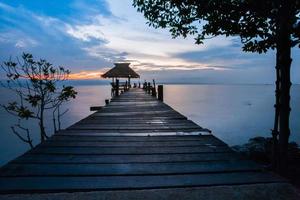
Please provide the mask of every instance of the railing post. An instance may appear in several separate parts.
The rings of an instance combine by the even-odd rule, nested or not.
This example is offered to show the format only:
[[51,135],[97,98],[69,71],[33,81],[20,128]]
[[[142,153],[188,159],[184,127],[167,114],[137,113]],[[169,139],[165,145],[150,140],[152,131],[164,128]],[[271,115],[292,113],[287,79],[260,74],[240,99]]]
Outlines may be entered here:
[[153,78],[153,83],[152,92],[152,96],[155,96],[156,98],[156,87],[155,80]]
[[152,96],[155,96],[156,98],[156,88],[154,87],[152,87]]
[[115,96],[119,96],[119,79],[116,79],[116,88],[115,92],[116,92]]
[[158,85],[158,100],[163,101],[163,85]]
[[147,93],[150,94],[151,90],[151,86],[150,82],[148,82],[147,89]]

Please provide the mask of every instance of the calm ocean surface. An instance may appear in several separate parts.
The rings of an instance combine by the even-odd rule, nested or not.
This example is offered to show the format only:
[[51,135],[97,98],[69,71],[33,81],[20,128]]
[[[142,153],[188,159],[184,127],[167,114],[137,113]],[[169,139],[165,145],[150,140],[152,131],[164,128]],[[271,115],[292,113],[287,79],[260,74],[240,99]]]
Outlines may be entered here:
[[[274,102],[274,85],[164,85],[164,93],[165,102],[201,126],[212,130],[214,135],[218,137],[230,145],[242,144],[246,142],[249,138],[257,136],[270,136],[270,130],[273,126],[274,110],[273,106]],[[67,127],[90,114],[89,107],[94,105],[104,105],[104,100],[110,97],[110,86],[102,85],[87,85],[83,86],[75,86],[78,93],[78,97],[70,102],[64,107],[70,111],[62,118],[63,128]],[[16,122],[15,118],[9,115],[1,108],[0,113],[0,166],[28,150],[28,146],[19,140],[10,130],[10,126]],[[291,120],[290,124],[291,128],[291,140],[300,143],[300,85],[294,85],[291,90],[292,96],[291,103],[292,107]],[[0,103],[2,104],[13,100],[14,96],[10,94],[7,90],[0,88],[1,96]],[[32,121],[26,125],[31,127],[34,141],[38,143],[38,128]],[[52,133],[52,118],[49,117],[46,126],[48,133]]]

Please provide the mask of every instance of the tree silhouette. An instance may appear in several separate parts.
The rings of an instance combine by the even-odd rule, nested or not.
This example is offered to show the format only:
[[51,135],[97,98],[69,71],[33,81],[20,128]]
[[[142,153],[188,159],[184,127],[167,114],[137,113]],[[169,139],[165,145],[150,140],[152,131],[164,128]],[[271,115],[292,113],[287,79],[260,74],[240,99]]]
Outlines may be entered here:
[[59,84],[66,80],[71,72],[61,67],[55,67],[45,60],[35,60],[31,54],[23,53],[22,57],[16,61],[10,60],[1,64],[1,68],[5,73],[7,78],[6,82],[0,82],[2,86],[12,91],[17,97],[16,101],[10,102],[6,105],[1,105],[7,112],[17,117],[18,117],[18,123],[11,127],[14,134],[23,141],[29,144],[32,149],[33,145],[29,129],[21,125],[21,121],[31,119],[37,120],[40,130],[40,140],[42,142],[48,138],[45,129],[45,111],[52,111],[54,130],[57,131],[57,127],[56,123],[58,123],[58,127],[60,130],[60,118],[66,111],[60,114],[60,107],[63,103],[68,101],[72,98],[75,98],[77,93],[72,86],[59,86]]
[[202,44],[204,40],[221,35],[230,36],[239,36],[243,45],[243,51],[264,53],[271,49],[276,49],[276,98],[274,127],[272,132],[274,144],[274,154],[276,154],[276,159],[273,163],[279,172],[284,173],[286,168],[287,158],[288,143],[290,132],[289,126],[290,104],[290,91],[291,83],[290,79],[291,57],[291,48],[296,47],[300,47],[300,0],[264,0],[262,1],[252,0],[154,0],[134,0],[133,5],[138,11],[143,13],[148,22],[149,26],[156,28],[168,28],[174,38],[180,36],[187,37],[189,34],[194,36],[197,44]]

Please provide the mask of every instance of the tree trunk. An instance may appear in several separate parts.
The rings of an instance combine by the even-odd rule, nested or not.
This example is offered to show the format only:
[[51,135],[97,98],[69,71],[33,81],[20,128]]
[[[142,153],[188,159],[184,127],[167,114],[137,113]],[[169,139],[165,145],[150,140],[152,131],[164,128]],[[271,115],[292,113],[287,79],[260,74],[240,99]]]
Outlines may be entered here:
[[287,168],[288,144],[290,132],[289,126],[290,106],[290,89],[291,85],[290,76],[290,71],[292,59],[291,58],[291,40],[290,36],[291,30],[290,9],[289,7],[290,5],[288,0],[282,0],[279,8],[278,25],[278,37],[277,46],[278,62],[277,66],[279,67],[280,77],[280,95],[279,102],[280,100],[279,123],[279,140],[278,171],[282,174],[286,173]]
[[61,129],[61,123],[60,116],[61,118],[60,111],[60,107],[58,104],[58,114],[57,115],[58,127],[59,132]]
[[[278,141],[279,129],[278,131],[279,125],[279,121],[280,103],[279,99],[280,97],[280,75],[279,70],[280,70],[278,66],[275,67],[276,71],[276,83],[275,81],[276,86],[275,93],[275,102],[274,109],[275,107],[274,125],[272,131],[272,168],[276,170],[278,161],[277,155],[278,157]],[[278,64],[278,53],[276,53],[276,64]]]
[[279,166],[279,172],[284,173],[286,169],[287,165],[287,159],[289,135],[290,135],[289,123],[290,109],[291,111],[290,104],[290,89],[291,85],[290,78],[290,69],[291,63],[290,52],[290,48],[287,48],[285,52],[282,53],[282,58],[280,62],[281,62],[281,78],[280,82],[281,82],[280,102],[279,123],[279,163],[278,168]]
[[41,142],[44,142],[46,138],[46,134],[44,124],[44,107],[42,103],[41,107],[39,123],[40,128],[40,132]]
[[41,142],[44,142],[45,140],[45,130],[43,124],[43,120],[40,120],[39,124],[40,128],[40,134]]

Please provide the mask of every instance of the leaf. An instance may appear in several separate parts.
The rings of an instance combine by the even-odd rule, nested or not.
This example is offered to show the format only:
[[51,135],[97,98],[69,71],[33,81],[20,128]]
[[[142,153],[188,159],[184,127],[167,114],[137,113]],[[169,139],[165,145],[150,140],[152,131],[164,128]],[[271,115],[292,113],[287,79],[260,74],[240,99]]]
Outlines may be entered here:
[[64,86],[59,96],[59,99],[62,101],[67,101],[71,98],[74,98],[72,99],[76,98],[77,93],[72,86],[68,86],[66,87]]
[[[247,39],[242,50],[254,52],[263,53],[270,49],[274,49],[276,45],[276,23],[281,5],[280,6],[272,0],[257,1],[253,0],[219,1],[221,0],[199,1],[185,1],[163,0],[148,1],[142,0],[133,0],[133,6],[136,7],[138,12],[142,12],[144,16],[147,20],[147,24],[155,28],[165,28],[169,30],[173,38],[180,36],[185,38],[189,35],[196,35],[195,40],[195,44],[202,44],[205,39],[210,36],[216,36],[223,35],[227,37],[232,36],[239,36]],[[295,1],[289,1],[289,8],[292,15],[291,21],[286,24],[294,24],[299,18],[299,0]],[[300,25],[293,28],[291,35],[297,35],[296,27],[300,27]],[[249,43],[248,39],[257,41]]]
[[5,107],[7,108],[7,109],[11,111],[15,111],[17,107],[17,102],[11,102],[7,104],[9,105]]
[[53,82],[49,80],[49,82],[48,80],[45,84],[46,87],[45,88],[47,91],[52,93],[55,92],[56,88],[54,83]]
[[25,100],[29,103],[34,107],[35,107],[40,103],[41,99],[42,99],[40,95],[28,95],[26,99]]
[[33,117],[34,112],[31,111],[26,107],[21,106],[17,111],[19,117],[27,119],[31,117]]

